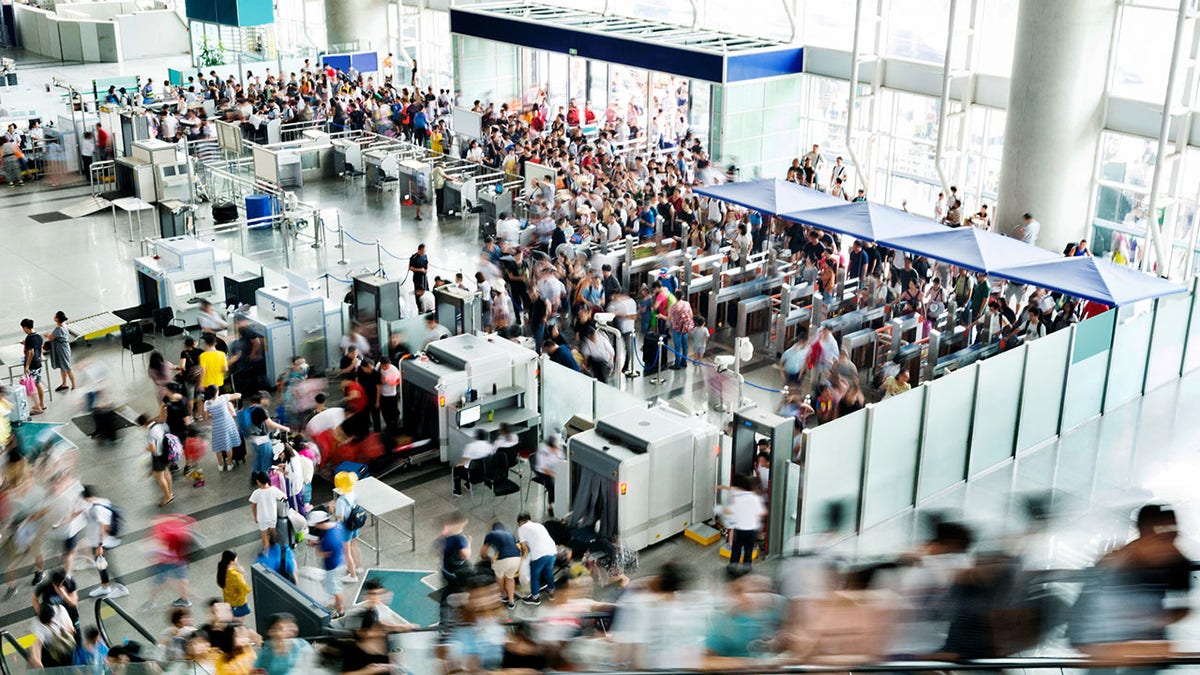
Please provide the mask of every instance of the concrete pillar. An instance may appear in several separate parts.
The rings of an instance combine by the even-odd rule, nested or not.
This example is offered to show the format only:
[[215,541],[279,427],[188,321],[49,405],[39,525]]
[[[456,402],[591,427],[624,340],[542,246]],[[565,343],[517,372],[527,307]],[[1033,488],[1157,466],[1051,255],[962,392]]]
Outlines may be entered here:
[[325,0],[326,39],[328,44],[340,50],[339,45],[356,42],[360,51],[374,50],[380,53],[380,58],[391,50],[388,31],[388,16],[389,8],[387,0]]
[[1116,5],[1115,0],[1020,0],[1000,178],[996,227],[1007,234],[1022,223],[1021,216],[1029,211],[1042,225],[1036,245],[1059,252],[1067,242],[1083,239],[1088,231],[1087,215],[1095,154],[1103,126],[1103,94]]

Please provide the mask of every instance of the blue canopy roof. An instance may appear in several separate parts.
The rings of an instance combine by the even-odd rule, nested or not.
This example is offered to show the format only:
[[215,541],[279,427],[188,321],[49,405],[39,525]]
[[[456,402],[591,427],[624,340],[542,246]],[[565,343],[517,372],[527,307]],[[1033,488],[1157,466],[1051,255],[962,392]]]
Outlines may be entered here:
[[780,214],[782,218],[851,236],[858,239],[886,244],[885,239],[946,231],[945,226],[939,225],[930,220],[884,205],[863,201],[798,211],[793,211]]
[[880,241],[885,245],[919,255],[937,259],[973,271],[987,273],[998,269],[1060,259],[1059,255],[1006,236],[972,227],[944,228],[937,232],[899,237],[888,237]]
[[1151,275],[1089,256],[1074,257],[1057,257],[1051,261],[1007,268],[991,272],[994,276],[1029,284],[1108,305],[1120,306],[1134,303],[1138,301],[1187,291],[1185,287]]
[[695,187],[692,191],[697,194],[712,197],[771,215],[777,215],[785,212],[819,208],[831,205],[845,205],[846,201],[817,190],[779,179],[764,179],[753,181],[727,183],[719,185]]

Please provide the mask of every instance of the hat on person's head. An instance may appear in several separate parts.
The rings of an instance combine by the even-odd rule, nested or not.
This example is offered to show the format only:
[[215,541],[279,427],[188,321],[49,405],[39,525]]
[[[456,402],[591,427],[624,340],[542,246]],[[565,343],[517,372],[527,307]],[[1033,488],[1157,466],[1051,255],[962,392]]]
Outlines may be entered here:
[[340,495],[348,494],[353,491],[354,487],[357,482],[357,475],[351,472],[345,471],[337,473],[334,478],[334,492]]
[[308,514],[306,520],[309,527],[314,526],[318,524],[326,522],[330,519],[330,515],[327,511],[319,510],[313,510]]

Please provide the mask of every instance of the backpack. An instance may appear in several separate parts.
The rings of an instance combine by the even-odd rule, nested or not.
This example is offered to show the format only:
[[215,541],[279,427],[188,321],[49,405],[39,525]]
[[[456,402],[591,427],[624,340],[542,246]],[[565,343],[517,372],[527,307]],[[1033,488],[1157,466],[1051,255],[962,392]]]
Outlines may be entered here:
[[116,505],[110,504],[96,504],[95,506],[109,510],[111,515],[110,523],[108,527],[108,536],[115,538],[120,538],[123,527],[123,517],[122,512]]
[[182,444],[177,436],[168,432],[164,434],[160,449],[162,456],[168,463],[173,464],[177,463],[182,458],[183,454]]
[[361,506],[355,503],[345,517],[343,523],[344,528],[348,531],[353,532],[361,529],[366,523],[368,514]]

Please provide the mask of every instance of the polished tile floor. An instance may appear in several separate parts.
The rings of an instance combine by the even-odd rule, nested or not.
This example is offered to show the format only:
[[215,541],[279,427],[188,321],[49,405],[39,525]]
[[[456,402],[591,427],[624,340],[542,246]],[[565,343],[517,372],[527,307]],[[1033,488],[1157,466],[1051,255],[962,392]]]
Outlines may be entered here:
[[[1052,529],[1049,565],[1081,565],[1125,536],[1124,519],[1132,507],[1151,498],[1169,501],[1179,508],[1187,549],[1196,554],[1191,534],[1200,524],[1200,504],[1191,485],[1200,461],[1200,419],[1191,412],[1200,409],[1200,373],[1194,373],[1102,417],[1087,422],[1060,439],[1027,452],[975,480],[952,489],[842,545],[850,554],[867,557],[907,548],[919,536],[924,513],[954,511],[979,528],[989,543],[1002,542],[1022,525],[1018,497],[1029,491],[1054,490],[1061,515]],[[140,243],[128,241],[123,216],[117,224],[108,212],[43,224],[30,219],[88,195],[87,188],[38,184],[0,191],[0,267],[7,275],[0,303],[0,342],[15,341],[20,318],[31,317],[43,328],[57,309],[77,317],[137,304],[132,259],[140,254]],[[320,205],[327,227],[339,222],[346,232],[366,245],[348,239],[340,251],[332,234],[318,249],[303,244],[285,254],[292,270],[313,280],[326,274],[342,279],[382,266],[391,278],[404,278],[408,255],[422,242],[427,245],[434,273],[473,272],[479,244],[472,229],[458,221],[414,220],[411,207],[401,206],[399,190],[381,193],[337,180],[306,184],[300,198]],[[121,604],[135,608],[150,600],[170,602],[166,593],[156,595],[145,556],[145,531],[156,510],[156,490],[145,474],[140,433],[130,429],[116,447],[98,447],[67,421],[81,411],[79,393],[58,395],[41,421],[63,422],[62,435],[79,446],[81,476],[126,509],[128,538],[110,557],[133,594]],[[195,489],[181,482],[173,509],[195,515],[206,541],[205,558],[192,566],[193,601],[216,595],[215,565],[221,551],[233,547],[249,562],[257,549],[248,506],[247,470],[233,473],[209,473],[206,487]],[[522,500],[452,499],[446,469],[431,468],[387,478],[417,501],[417,551],[409,554],[405,547],[384,553],[381,568],[437,569],[432,547],[439,515],[460,507],[472,517],[468,532],[479,542],[493,517],[512,523]],[[111,340],[76,349],[76,362],[89,357],[107,362],[114,374],[119,397],[134,413],[153,409],[152,393],[141,357],[130,358]],[[704,408],[705,390],[695,368],[669,375],[666,383],[656,388],[644,378],[621,384],[638,396],[665,398],[685,407]],[[715,583],[720,566],[715,552],[678,537],[645,552],[641,573],[653,572],[656,564],[674,556],[695,561],[707,583]],[[283,243],[275,231],[219,236],[214,242],[275,269],[284,267]],[[25,594],[0,606],[0,628],[23,634],[32,610]],[[24,80],[32,84],[52,73],[79,79],[95,76],[95,66],[34,68]],[[747,381],[767,387],[780,386],[775,369],[751,363]],[[138,612],[152,631],[165,626],[166,609]],[[748,387],[745,395],[761,405],[774,406],[776,395]],[[98,583],[94,570],[80,569],[77,575],[84,593]],[[340,298],[347,285],[330,278],[328,295]],[[147,212],[141,237],[154,236],[155,224]],[[329,486],[318,481],[315,499],[327,499]],[[161,343],[166,354],[178,353],[177,340]],[[29,568],[21,568],[22,584],[28,584]],[[207,204],[199,209],[200,218],[208,218]],[[376,239],[391,253],[377,251]]]

